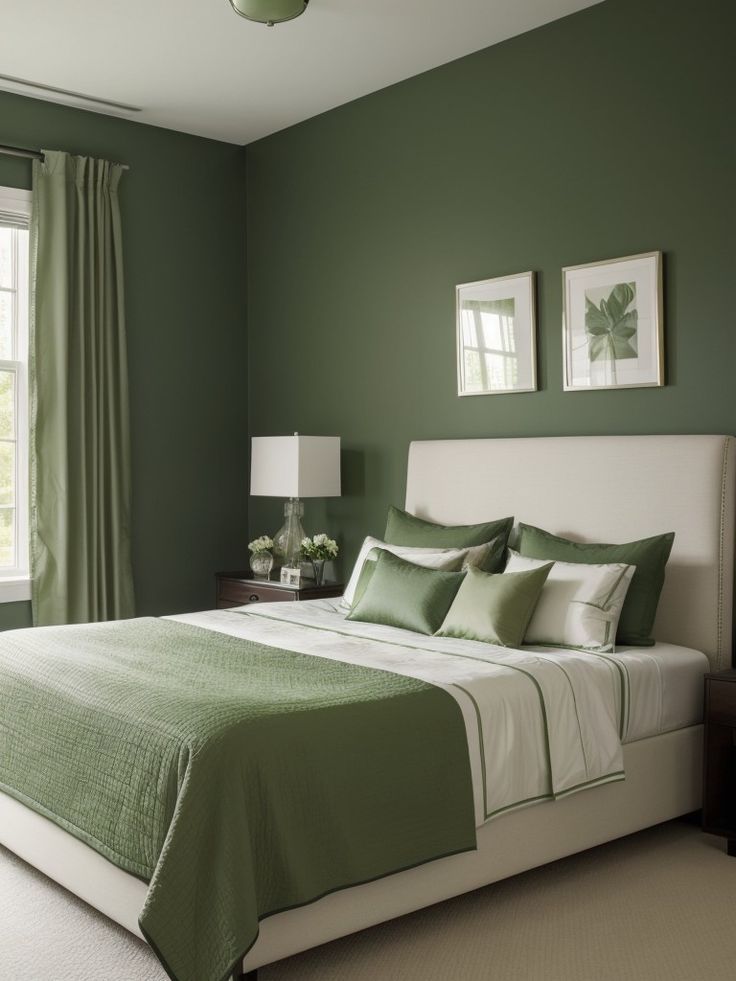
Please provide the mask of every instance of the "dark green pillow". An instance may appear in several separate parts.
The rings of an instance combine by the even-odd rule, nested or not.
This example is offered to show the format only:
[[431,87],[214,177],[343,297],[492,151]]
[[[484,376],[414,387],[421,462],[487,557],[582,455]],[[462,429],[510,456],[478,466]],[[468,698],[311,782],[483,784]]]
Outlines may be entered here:
[[388,514],[384,541],[389,544],[418,547],[462,548],[492,542],[492,547],[482,567],[486,572],[497,572],[503,570],[504,552],[513,524],[513,517],[506,518],[480,524],[447,526],[431,522],[417,517],[390,505]]
[[623,544],[581,543],[551,534],[536,527],[520,524],[518,550],[521,555],[534,558],[591,564],[622,563],[635,566],[636,570],[628,590],[618,626],[616,644],[638,646],[652,646],[655,642],[652,631],[665,574],[665,567],[673,545],[674,533],[668,533],[641,540]]
[[424,634],[433,634],[441,624],[466,573],[427,569],[402,559],[383,549],[379,549],[377,561],[365,564],[373,567],[359,599],[357,597],[363,578],[362,573],[356,593],[356,600],[346,620],[377,623],[405,629]]
[[501,574],[489,574],[473,568],[468,569],[464,579],[437,635],[460,638],[511,647],[520,647],[547,578],[554,564],[554,562],[529,571]]

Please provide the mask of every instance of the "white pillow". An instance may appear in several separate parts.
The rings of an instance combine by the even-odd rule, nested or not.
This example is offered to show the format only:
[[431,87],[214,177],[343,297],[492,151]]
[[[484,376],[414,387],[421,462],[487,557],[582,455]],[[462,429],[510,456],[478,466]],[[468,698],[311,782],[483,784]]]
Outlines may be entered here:
[[435,548],[400,546],[389,544],[368,535],[364,541],[342,598],[343,605],[352,606],[355,591],[364,564],[373,548],[384,549],[406,560],[428,568],[458,570],[471,565],[476,566],[480,565],[485,561],[492,543],[485,543],[481,545],[463,548]]
[[[600,564],[571,563],[555,561],[550,571],[524,637],[524,643],[545,646],[557,646],[603,652],[613,652],[617,627],[626,594],[635,571],[635,566],[621,563]],[[548,564],[549,560],[527,558],[509,549],[509,558],[505,571],[510,573],[529,570]]]

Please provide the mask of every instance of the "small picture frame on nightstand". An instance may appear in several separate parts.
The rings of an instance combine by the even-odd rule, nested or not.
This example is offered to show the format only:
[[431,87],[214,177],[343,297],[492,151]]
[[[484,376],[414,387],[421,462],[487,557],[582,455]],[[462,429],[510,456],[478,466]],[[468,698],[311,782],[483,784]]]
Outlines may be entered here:
[[284,566],[281,568],[280,579],[281,583],[299,588],[301,584],[301,569],[298,567],[292,567]]

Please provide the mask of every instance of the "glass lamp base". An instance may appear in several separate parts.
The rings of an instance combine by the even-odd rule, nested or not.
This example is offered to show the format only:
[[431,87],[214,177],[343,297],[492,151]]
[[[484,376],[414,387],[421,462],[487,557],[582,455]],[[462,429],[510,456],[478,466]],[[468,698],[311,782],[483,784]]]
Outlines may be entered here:
[[301,522],[304,512],[304,504],[298,499],[291,499],[284,504],[284,524],[274,537],[274,551],[278,561],[281,565],[294,566],[298,567],[301,561],[301,541],[306,536]]

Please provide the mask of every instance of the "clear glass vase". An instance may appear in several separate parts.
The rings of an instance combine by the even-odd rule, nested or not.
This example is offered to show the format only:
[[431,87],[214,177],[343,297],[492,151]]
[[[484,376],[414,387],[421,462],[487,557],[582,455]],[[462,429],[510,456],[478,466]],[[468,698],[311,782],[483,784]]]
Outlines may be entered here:
[[322,559],[312,559],[311,562],[313,569],[315,584],[317,586],[322,586],[324,583],[325,568],[326,560]]
[[274,556],[269,552],[258,552],[251,555],[250,562],[250,567],[255,577],[260,578],[269,578],[274,562]]

